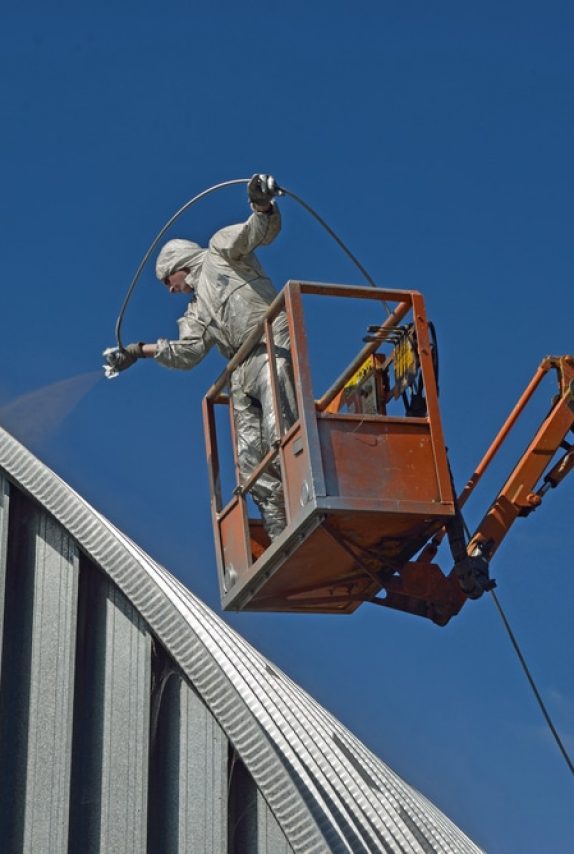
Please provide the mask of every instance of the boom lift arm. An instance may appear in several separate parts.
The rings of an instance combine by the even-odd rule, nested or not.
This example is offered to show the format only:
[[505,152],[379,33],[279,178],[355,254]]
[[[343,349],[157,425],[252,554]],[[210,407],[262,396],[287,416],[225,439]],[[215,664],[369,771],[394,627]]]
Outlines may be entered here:
[[[557,375],[559,390],[548,413],[532,441],[477,528],[468,546],[468,554],[474,554],[478,551],[490,560],[517,517],[528,515],[540,505],[544,496],[549,489],[557,486],[574,467],[574,446],[565,439],[574,426],[574,360],[571,356],[549,357],[543,360],[517,407],[516,416],[512,413],[510,417],[513,424],[544,375],[553,368]],[[459,504],[463,503],[471,493],[490,460],[504,439],[507,432],[507,421],[463,492]],[[565,451],[559,460],[546,472],[554,456],[559,449]],[[541,477],[544,481],[537,489]]]
[[[453,611],[457,603],[444,594],[454,591],[452,582],[456,579],[468,598],[478,598],[488,586],[483,580],[489,576],[485,569],[517,518],[527,516],[540,506],[546,493],[557,486],[574,467],[574,445],[566,440],[568,433],[574,429],[574,358],[570,356],[553,357],[549,356],[542,360],[535,374],[464,488],[457,501],[459,510],[463,507],[544,377],[552,368],[557,372],[558,392],[553,399],[550,409],[531,442],[477,527],[466,547],[466,556],[457,562],[443,585],[443,598],[451,601],[436,602],[436,622],[443,622],[440,612],[450,611],[447,619],[459,610]],[[443,528],[427,545],[413,566],[418,567],[432,561],[447,530]],[[553,458],[561,448],[564,453],[549,469]]]
[[[365,601],[422,616],[442,626],[458,613],[468,598],[476,598],[495,585],[489,578],[489,563],[515,520],[536,510],[548,490],[557,486],[574,467],[574,446],[565,439],[574,426],[574,357],[566,356],[545,358],[457,500],[454,489],[442,429],[438,399],[438,353],[432,325],[427,319],[422,295],[416,292],[290,281],[271,306],[263,323],[244,344],[204,398],[204,420],[221,599],[224,609],[350,614]],[[235,472],[233,493],[223,489],[215,412],[229,412],[232,454],[235,450],[232,400],[224,391],[234,370],[264,335],[279,436],[244,483]],[[371,313],[380,304],[395,303],[394,310],[381,322],[369,325],[364,348],[320,398],[314,396],[303,305],[305,298],[361,301]],[[472,535],[466,530],[461,510],[539,385],[550,370],[556,371],[558,390],[537,432]],[[269,465],[280,471],[287,526],[271,543],[259,519],[251,517],[246,496]],[[282,423],[274,353],[272,321],[283,310],[289,323],[297,418],[290,426]],[[445,534],[452,554],[452,569],[446,575],[433,559]]]

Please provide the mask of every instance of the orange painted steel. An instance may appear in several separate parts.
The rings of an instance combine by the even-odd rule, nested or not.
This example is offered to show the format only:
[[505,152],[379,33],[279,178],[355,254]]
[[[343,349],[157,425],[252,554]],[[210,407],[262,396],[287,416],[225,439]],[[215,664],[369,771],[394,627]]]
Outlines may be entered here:
[[[490,559],[494,554],[518,517],[526,516],[539,506],[547,489],[558,485],[574,467],[574,450],[567,445],[565,455],[547,472],[547,468],[568,434],[574,427],[574,360],[572,356],[565,355],[560,357],[545,357],[459,496],[457,505],[462,508],[506,439],[542,381],[553,368],[556,372],[559,390],[547,415],[508,479],[492,503],[467,545],[467,553],[472,556],[478,552]],[[442,528],[420,554],[419,560],[424,563],[433,559],[446,532]],[[534,491],[543,475],[547,486]]]
[[[384,343],[384,338],[379,341],[375,341],[368,344],[364,347],[346,369],[343,373],[316,403],[316,407],[318,411],[324,411],[328,409],[329,405],[345,384],[365,361],[370,356],[377,350],[381,343]],[[396,327],[408,312],[410,307],[410,301],[401,301],[380,326],[380,330],[382,334],[386,331]]]
[[[491,558],[517,517],[528,514],[540,505],[547,490],[559,484],[574,467],[574,447],[564,440],[574,425],[574,360],[571,356],[545,358],[457,500],[453,493],[441,422],[428,323],[422,296],[416,291],[397,291],[290,281],[276,298],[263,322],[247,340],[205,396],[203,409],[221,602],[226,610],[288,611],[306,613],[351,613],[365,601],[433,619],[442,626],[461,609],[468,597],[460,588],[454,568],[447,576],[432,560],[445,531],[466,501],[548,371],[555,368],[561,388],[546,418],[465,548],[467,554]],[[343,300],[355,299],[394,303],[391,315],[382,319],[348,367],[318,399],[314,398],[303,302],[308,294]],[[278,426],[276,443],[248,478],[240,483],[231,399],[224,392],[233,371],[263,338],[267,349],[274,415]],[[268,465],[279,460],[288,527],[271,543],[259,518],[249,518],[249,491]],[[283,310],[289,325],[297,416],[294,425],[282,424],[271,322]],[[424,398],[422,414],[411,409],[406,414],[389,413],[392,402],[401,397],[402,383],[394,357],[406,335],[416,351],[415,366]],[[230,476],[219,458],[215,406],[230,407],[232,449],[226,451],[236,483],[231,495],[224,500],[221,484],[222,474]],[[361,395],[375,394],[376,405],[361,409]],[[394,346],[389,356],[376,352],[381,346]],[[387,374],[392,366],[396,372],[394,390]],[[561,445],[565,454],[551,465]],[[351,411],[344,411],[346,400],[352,402]],[[360,383],[369,380],[369,392]]]
[[[222,603],[225,609],[342,613],[352,613],[364,600],[430,616],[459,611],[461,592],[436,568],[408,563],[425,542],[455,514],[454,502],[440,418],[424,302],[419,293],[300,282],[289,282],[275,301],[264,324],[254,333],[209,391],[203,404],[212,495],[212,510]],[[220,468],[215,431],[214,406],[227,404],[221,393],[235,367],[264,334],[269,357],[275,416],[280,418],[271,321],[281,309],[286,311],[289,327],[298,420],[286,431],[245,483],[237,483],[232,497],[224,504],[219,483]],[[405,334],[401,322],[408,318],[415,332],[427,414],[419,417],[339,412],[332,404],[357,367],[385,341],[386,333]],[[370,342],[318,402],[313,394],[303,303],[306,294],[342,300],[355,299],[373,300],[373,308],[382,307],[383,300],[396,304],[390,318],[380,317],[381,341]],[[269,462],[278,456],[280,460],[288,526],[271,544],[258,519],[246,519],[247,493]]]
[[[480,523],[467,548],[468,554],[473,554],[477,549],[491,559],[517,517],[527,515],[540,505],[545,489],[534,490],[563,443],[567,434],[574,428],[574,359],[570,356],[544,358],[531,384],[538,385],[542,376],[552,369],[556,370],[560,391],[526,451],[522,456]],[[565,453],[562,458],[548,473],[545,478],[547,485],[556,486],[574,468],[574,453],[569,443],[565,443]]]
[[463,506],[507,437],[536,390],[547,373],[546,359],[538,368],[534,376],[524,391],[482,459],[462,491],[458,499],[459,507]]

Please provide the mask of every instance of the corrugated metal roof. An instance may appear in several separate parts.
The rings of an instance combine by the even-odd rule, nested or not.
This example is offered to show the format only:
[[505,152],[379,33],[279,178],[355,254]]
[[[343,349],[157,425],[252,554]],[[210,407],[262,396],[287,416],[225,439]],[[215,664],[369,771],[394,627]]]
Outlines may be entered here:
[[235,747],[275,815],[293,850],[307,853],[323,851],[479,852],[479,848],[430,802],[401,779],[312,698],[229,627],[181,583],[79,496],[76,492],[7,433],[0,429],[0,467],[19,487],[27,492],[64,526],[93,561],[97,563],[122,590],[190,680]]

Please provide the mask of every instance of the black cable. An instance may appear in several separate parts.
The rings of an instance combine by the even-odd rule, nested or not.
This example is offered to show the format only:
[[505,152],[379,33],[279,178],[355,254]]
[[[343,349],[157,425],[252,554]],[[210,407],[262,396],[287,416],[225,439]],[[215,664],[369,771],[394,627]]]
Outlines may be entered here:
[[[116,341],[119,349],[123,349],[121,338],[121,329],[126,309],[136,285],[147,262],[160,240],[177,219],[193,205],[208,195],[225,187],[240,184],[248,184],[251,179],[234,179],[220,183],[209,188],[192,198],[173,214],[153,240],[138,267],[126,294],[116,321],[115,330]],[[278,188],[278,195],[285,195],[290,197],[304,208],[322,225],[358,268],[371,286],[376,287],[375,282],[358,260],[329,226],[310,206],[299,197],[284,188]],[[382,301],[389,316],[391,311],[386,301]]]
[[[512,644],[514,648],[540,708],[554,738],[571,772],[574,774],[574,766],[562,742],[546,708],[515,637],[508,620],[493,589],[490,589],[490,593]],[[466,523],[463,518],[464,526],[469,542],[471,538],[470,532]]]
[[492,589],[490,593],[514,648],[541,710],[553,736],[572,774],[574,774],[574,765],[571,760],[548,713],[533,679],[504,612],[495,593]]
[[[358,260],[343,242],[321,217],[302,199],[295,194],[281,187],[282,194],[290,197],[297,202],[318,221],[335,241],[343,250],[357,267],[372,287],[378,287],[374,281]],[[390,316],[391,310],[387,302],[383,300],[384,307]]]
[[187,202],[177,211],[173,215],[166,223],[154,239],[144,256],[138,267],[129,287],[118,316],[115,327],[115,335],[119,350],[123,348],[121,337],[121,328],[125,312],[133,291],[150,256],[165,233],[182,214],[194,204],[213,192],[228,186],[244,183],[248,183],[248,179],[235,179],[220,183],[209,188],[197,195]]

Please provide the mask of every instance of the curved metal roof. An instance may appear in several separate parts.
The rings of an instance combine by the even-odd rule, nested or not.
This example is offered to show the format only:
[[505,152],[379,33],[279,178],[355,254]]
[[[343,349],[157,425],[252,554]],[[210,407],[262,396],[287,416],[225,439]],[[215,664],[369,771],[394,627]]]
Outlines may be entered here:
[[275,815],[294,852],[359,852],[363,851],[414,852],[479,852],[479,848],[425,797],[404,782],[329,713],[229,627],[166,570],[78,495],[75,491],[6,432],[0,429],[0,466],[11,480],[35,499],[66,528],[92,560],[102,568],[131,601],[204,700],[238,752]]

